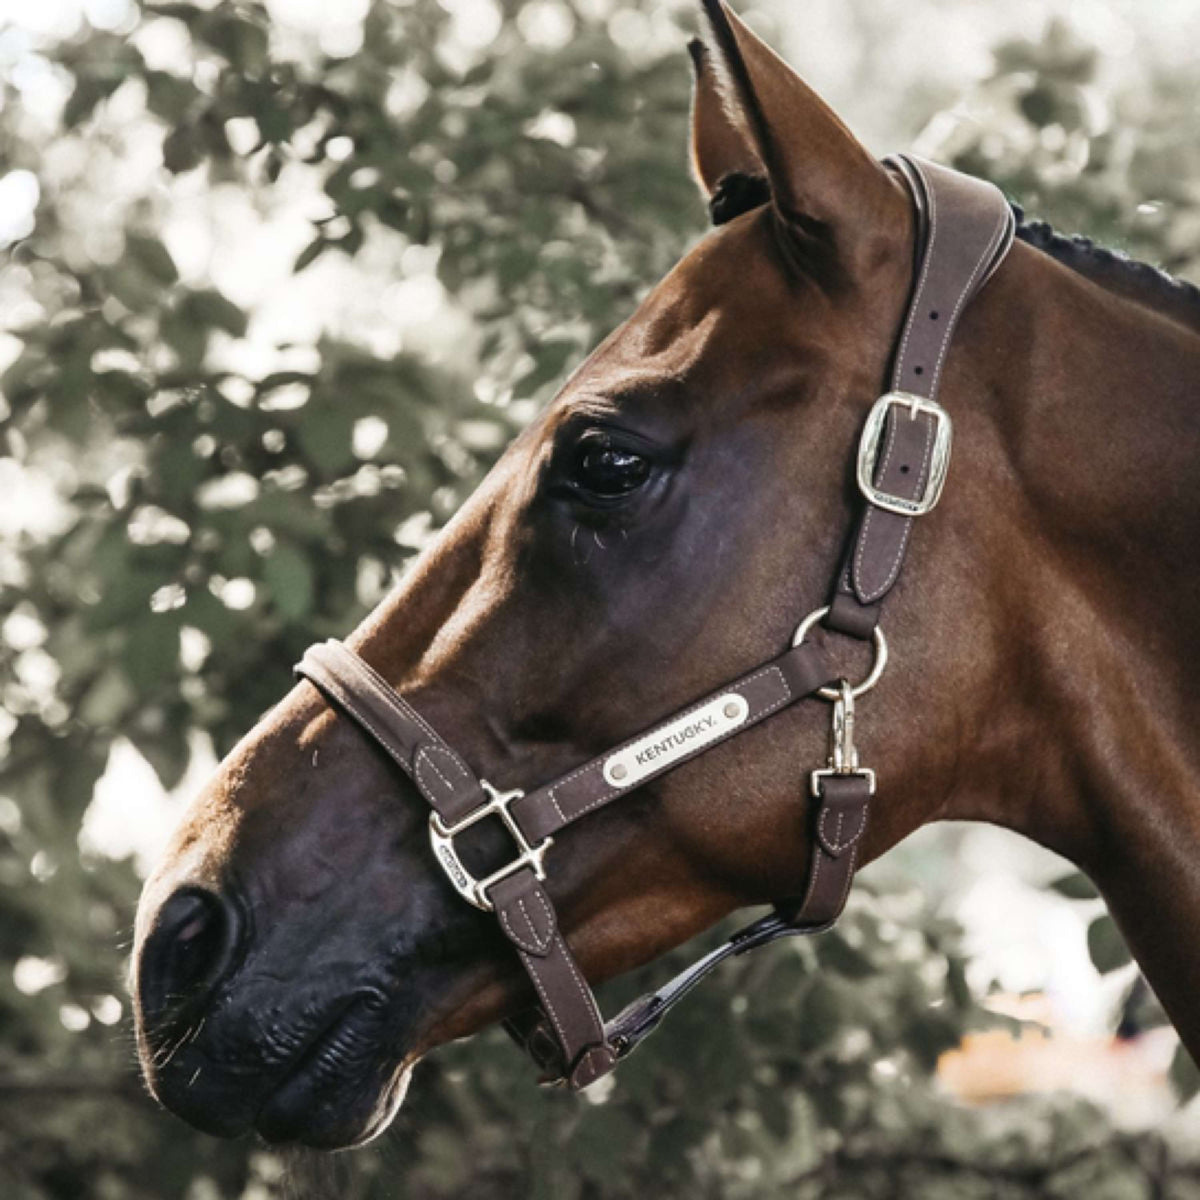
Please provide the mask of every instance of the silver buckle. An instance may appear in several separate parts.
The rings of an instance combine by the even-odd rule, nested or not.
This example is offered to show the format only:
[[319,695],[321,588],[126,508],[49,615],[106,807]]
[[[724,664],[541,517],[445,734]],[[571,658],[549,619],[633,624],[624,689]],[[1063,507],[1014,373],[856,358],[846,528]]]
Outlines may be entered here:
[[[544,880],[543,856],[554,841],[549,836],[536,846],[529,844],[509,811],[509,804],[525,795],[520,789],[501,793],[485,780],[481,780],[481,785],[488,798],[488,802],[452,825],[445,825],[436,812],[431,813],[429,827],[431,844],[436,858],[456,891],[467,901],[483,911],[492,912],[495,907],[486,894],[490,887],[527,866],[532,868],[537,879]],[[454,846],[454,837],[492,814],[499,816],[520,851],[516,859],[483,879],[476,879],[464,866]]]
[[[915,517],[928,513],[937,503],[943,488],[949,464],[952,439],[952,424],[948,413],[934,401],[901,391],[893,391],[881,396],[871,409],[862,432],[857,459],[857,483],[864,496],[872,505],[903,516]],[[923,413],[933,416],[935,423],[934,442],[926,480],[920,495],[912,499],[895,495],[874,486],[875,470],[887,415],[893,404],[908,407],[911,420]]]

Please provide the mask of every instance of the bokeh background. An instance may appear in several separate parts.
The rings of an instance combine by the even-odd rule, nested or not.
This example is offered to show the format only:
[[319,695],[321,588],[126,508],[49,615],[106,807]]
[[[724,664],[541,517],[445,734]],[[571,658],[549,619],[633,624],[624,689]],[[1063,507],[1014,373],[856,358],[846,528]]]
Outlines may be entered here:
[[[1200,1198],[1196,1078],[1087,881],[1050,856],[993,829],[926,830],[866,872],[836,932],[727,965],[605,1089],[581,1098],[535,1090],[523,1062],[497,1033],[442,1052],[422,1067],[394,1132],[367,1150],[318,1162],[195,1135],[150,1104],[135,1076],[124,963],[139,881],[181,805],[214,762],[290,684],[289,666],[312,639],[344,633],[381,597],[572,366],[704,229],[705,212],[685,167],[692,3],[637,0],[206,0],[0,0],[0,1195],[13,1200],[266,1200],[279,1196],[595,1200],[635,1197],[1086,1197],[1091,1200]],[[1193,0],[760,0],[744,12],[878,151],[910,147],[993,178],[1031,213],[1200,280],[1200,141],[1196,122],[1200,4]],[[608,990],[609,1005],[671,970],[666,964]]]

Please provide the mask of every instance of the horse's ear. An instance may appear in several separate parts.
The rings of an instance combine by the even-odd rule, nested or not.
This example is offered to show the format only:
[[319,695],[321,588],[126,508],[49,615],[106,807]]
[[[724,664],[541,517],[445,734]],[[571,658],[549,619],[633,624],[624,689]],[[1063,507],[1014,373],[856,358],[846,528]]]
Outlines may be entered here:
[[765,169],[756,151],[752,137],[744,122],[738,123],[736,107],[727,103],[710,48],[696,37],[688,45],[694,69],[694,83],[691,119],[691,155],[693,172],[706,197],[711,199],[723,179],[736,175],[765,178]]
[[710,32],[706,53],[696,56],[697,80],[693,114],[693,151],[698,173],[707,188],[720,181],[721,173],[749,171],[767,175],[774,209],[804,237],[832,247],[842,257],[856,258],[858,247],[875,242],[883,222],[890,222],[904,212],[903,194],[888,173],[813,90],[730,10],[723,0],[702,0]]

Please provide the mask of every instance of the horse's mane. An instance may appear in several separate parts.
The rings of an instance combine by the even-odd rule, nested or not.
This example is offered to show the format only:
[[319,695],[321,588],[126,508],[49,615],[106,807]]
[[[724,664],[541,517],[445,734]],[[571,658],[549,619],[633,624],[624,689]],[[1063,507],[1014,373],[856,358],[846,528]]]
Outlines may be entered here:
[[1122,251],[1106,247],[1083,235],[1064,235],[1055,230],[1048,222],[1027,220],[1021,207],[1013,202],[1012,207],[1018,222],[1017,236],[1032,247],[1046,253],[1062,264],[1109,290],[1152,309],[1195,330],[1200,331],[1200,286],[1179,278],[1156,266],[1134,258]]
[[[1147,307],[1200,332],[1200,288],[1189,281],[1180,279],[1153,265],[1133,258],[1121,251],[1102,246],[1087,236],[1059,234],[1048,222],[1026,219],[1023,209],[1013,202],[1012,207],[1018,223],[1017,238],[1108,290]],[[761,176],[732,172],[722,178],[710,198],[709,205],[712,224],[720,225],[743,213],[768,202],[770,198],[769,182]]]

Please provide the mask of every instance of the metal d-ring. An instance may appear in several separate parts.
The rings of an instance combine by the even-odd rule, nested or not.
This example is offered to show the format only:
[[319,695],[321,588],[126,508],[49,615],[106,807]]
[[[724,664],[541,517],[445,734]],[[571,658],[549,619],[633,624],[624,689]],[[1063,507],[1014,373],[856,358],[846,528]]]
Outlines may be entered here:
[[[873,632],[873,640],[875,656],[870,672],[861,682],[849,688],[851,696],[856,698],[873,688],[882,675],[888,660],[888,648],[886,639],[881,628],[876,626]],[[824,617],[830,610],[828,605],[814,610],[804,618],[797,628],[792,640],[793,647],[800,645],[813,625]],[[816,694],[829,701],[837,701],[842,694],[840,689],[826,686],[819,689]]]

